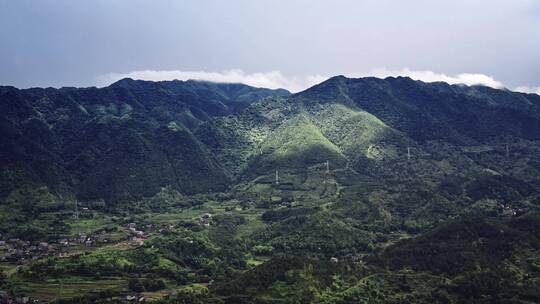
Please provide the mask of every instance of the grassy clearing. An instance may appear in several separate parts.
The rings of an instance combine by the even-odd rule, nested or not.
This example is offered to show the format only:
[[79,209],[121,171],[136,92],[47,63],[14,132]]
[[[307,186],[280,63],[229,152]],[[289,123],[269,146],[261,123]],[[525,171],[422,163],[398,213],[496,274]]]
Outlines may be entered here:
[[81,219],[76,221],[74,220],[68,223],[70,227],[70,232],[73,234],[78,234],[85,233],[87,234],[114,224],[111,218],[102,216],[97,218],[91,219]]
[[252,267],[258,266],[266,262],[271,259],[271,256],[253,256],[255,257],[248,258],[246,261],[246,263],[250,266],[254,266]]
[[246,237],[258,230],[264,229],[263,228],[267,225],[261,220],[260,213],[255,213],[257,214],[247,214],[245,215],[246,223],[238,227],[237,233],[239,237]]
[[119,293],[128,292],[126,279],[115,278],[111,278],[99,280],[89,280],[86,278],[69,277],[71,278],[48,280],[40,282],[25,282],[24,287],[22,287],[22,291],[34,298],[35,298],[45,301],[52,301],[60,299],[71,299],[86,294],[93,294],[105,291],[110,291],[114,293]]
[[1,272],[9,276],[15,273],[17,269],[17,265],[12,264],[7,262],[0,262],[0,272]]

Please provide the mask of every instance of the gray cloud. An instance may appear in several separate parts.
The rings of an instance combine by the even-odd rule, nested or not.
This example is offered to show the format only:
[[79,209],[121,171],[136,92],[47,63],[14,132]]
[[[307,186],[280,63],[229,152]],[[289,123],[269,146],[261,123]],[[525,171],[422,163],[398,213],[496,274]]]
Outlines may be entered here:
[[532,0],[443,0],[439,1],[417,0],[353,0],[311,1],[233,0],[229,1],[207,0],[194,1],[142,0],[89,1],[53,0],[0,0],[0,84],[10,84],[22,87],[34,86],[95,85],[98,75],[129,74],[135,71],[225,71],[240,69],[246,75],[264,74],[268,71],[279,71],[282,77],[293,78],[299,88],[305,85],[308,75],[365,75],[377,71],[428,71],[448,75],[485,74],[510,87],[540,87],[540,2]]

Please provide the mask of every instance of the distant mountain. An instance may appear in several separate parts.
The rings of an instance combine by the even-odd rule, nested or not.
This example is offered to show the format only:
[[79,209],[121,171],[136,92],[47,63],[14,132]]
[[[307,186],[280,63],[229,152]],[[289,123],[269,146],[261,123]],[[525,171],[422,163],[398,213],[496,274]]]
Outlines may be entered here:
[[[330,170],[338,170],[334,177],[348,183],[361,180],[381,185],[395,184],[404,187],[420,187],[434,191],[450,178],[471,179],[486,172],[522,181],[536,188],[540,183],[540,160],[535,152],[540,135],[540,96],[478,86],[469,87],[442,83],[425,83],[402,77],[385,79],[369,78],[352,79],[337,76],[302,92],[291,95],[285,90],[260,89],[238,84],[222,84],[194,81],[172,81],[154,82],[123,79],[106,88],[18,89],[7,87],[0,88],[0,131],[4,138],[1,151],[2,169],[0,197],[8,197],[16,188],[44,186],[56,196],[76,196],[82,200],[104,199],[111,202],[153,195],[162,187],[170,186],[183,193],[219,191],[244,183],[250,189],[257,188],[254,179],[273,180],[277,169],[284,176],[303,176],[310,170],[328,165]],[[522,155],[519,168],[509,158]],[[507,146],[512,154],[505,158]]]
[[123,79],[105,88],[18,89],[11,87],[0,87],[0,132],[2,139],[0,146],[0,197],[7,198],[14,190],[27,187],[46,186],[51,193],[60,196],[77,196],[81,199],[104,199],[111,201],[156,193],[162,186],[171,185],[185,193],[223,189],[229,180],[210,152],[193,136],[192,131],[201,124],[215,117],[233,114],[260,99],[270,96],[288,96],[288,91],[256,88],[241,84],[223,84],[195,81],[167,81],[157,82]]
[[[238,191],[256,197],[280,197],[286,200],[304,200],[312,195],[318,198],[333,193],[342,204],[368,199],[373,200],[383,214],[388,213],[394,220],[402,221],[412,230],[431,225],[482,205],[486,198],[491,204],[511,203],[515,208],[527,209],[540,203],[540,96],[478,86],[469,87],[439,83],[425,83],[402,77],[382,79],[372,78],[350,79],[338,76],[290,97],[270,98],[255,104],[234,115],[210,120],[195,130],[195,136],[205,144],[237,186]],[[344,205],[343,214],[355,214],[354,207]],[[281,175],[281,183],[273,186],[276,172]]]
[[[450,152],[433,145],[454,145],[454,154],[462,154],[462,161],[469,159],[466,155],[472,147],[485,146],[503,153],[505,144],[517,144],[522,141],[536,141],[540,139],[540,96],[533,94],[524,94],[478,86],[469,87],[439,83],[425,83],[402,77],[382,79],[372,78],[348,79],[340,75],[304,91],[286,98],[273,98],[253,105],[249,108],[233,116],[218,118],[201,125],[196,131],[197,136],[210,147],[229,171],[238,174],[268,167],[303,167],[331,160],[334,165],[348,161],[351,167],[364,172],[381,163],[393,163],[404,158],[408,146],[417,159],[421,154],[423,161],[442,157],[438,154]],[[291,163],[290,158],[298,158],[300,154],[302,161]],[[315,157],[304,158],[316,150]]]
[[529,139],[540,139],[539,131],[540,95],[518,93],[481,86],[450,85],[446,83],[425,83],[413,80],[407,77],[388,78],[384,80],[373,78],[349,79],[342,76],[337,76],[297,95],[304,100],[319,100],[325,102],[333,102],[337,100],[354,107],[358,107],[376,116],[387,124],[418,140],[443,139],[462,144],[485,142],[493,138],[503,136],[517,136]]

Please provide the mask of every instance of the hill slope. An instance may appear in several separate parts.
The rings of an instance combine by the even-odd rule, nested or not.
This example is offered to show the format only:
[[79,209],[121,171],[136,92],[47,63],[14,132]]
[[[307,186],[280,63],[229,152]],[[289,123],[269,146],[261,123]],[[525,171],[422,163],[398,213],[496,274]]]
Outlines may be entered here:
[[[519,160],[531,163],[529,174],[519,174],[527,179],[538,176],[535,153],[540,134],[540,95],[524,94],[482,87],[451,86],[443,83],[429,84],[405,78],[378,79],[374,78],[350,79],[339,76],[287,98],[273,98],[254,105],[233,116],[218,118],[201,125],[195,133],[209,147],[230,174],[238,178],[266,167],[269,172],[275,167],[296,168],[309,166],[310,162],[260,164],[269,160],[267,153],[274,153],[266,148],[280,145],[280,149],[291,149],[291,142],[276,142],[274,137],[289,138],[278,134],[317,132],[343,156],[350,168],[363,175],[391,178],[404,170],[411,170],[411,175],[426,174],[421,180],[432,185],[449,174],[482,172],[486,169],[517,174],[508,161],[512,157],[527,154],[527,160]],[[298,126],[298,121],[308,121],[311,127],[303,128]],[[415,163],[412,167],[407,154],[411,155]],[[295,147],[299,150],[304,143],[298,141]],[[325,162],[324,156],[316,161]],[[506,158],[506,146],[510,151]]]
[[113,201],[155,194],[162,187],[170,185],[185,193],[223,189],[227,184],[227,177],[206,148],[191,133],[198,125],[217,116],[229,115],[262,98],[273,95],[288,95],[287,91],[255,88],[240,84],[221,84],[193,81],[152,82],[124,79],[104,88],[90,88],[34,89],[20,90],[10,87],[0,87],[0,132],[3,138],[0,150],[0,197],[6,197],[17,188],[46,186],[54,195],[72,197],[76,195],[82,200],[102,199]]

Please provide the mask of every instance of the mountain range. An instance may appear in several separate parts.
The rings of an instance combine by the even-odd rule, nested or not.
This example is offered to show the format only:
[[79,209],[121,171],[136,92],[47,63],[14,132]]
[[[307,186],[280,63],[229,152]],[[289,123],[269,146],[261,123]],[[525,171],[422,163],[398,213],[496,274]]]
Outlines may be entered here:
[[[82,235],[92,240],[110,236],[103,244],[90,251],[73,246],[67,258],[58,256],[26,262],[6,280],[14,294],[29,294],[51,300],[51,294],[67,301],[93,301],[133,292],[146,292],[171,288],[167,296],[181,303],[519,303],[540,302],[540,249],[537,234],[540,229],[540,96],[487,87],[426,83],[402,77],[352,79],[337,75],[300,93],[202,81],[147,81],[123,79],[105,88],[0,88],[0,237],[19,238],[28,242],[55,241]],[[80,299],[53,292],[55,280],[68,277],[78,289],[85,284],[96,290],[103,280],[118,282],[104,293],[84,293]],[[128,245],[128,240],[143,241],[144,245]]]
[[[465,166],[468,171],[490,169],[504,174],[511,169],[504,156],[507,143],[513,155],[525,152],[528,142],[540,139],[540,96],[533,94],[524,94],[478,86],[472,87],[415,81],[404,77],[382,79],[372,78],[350,79],[338,75],[301,93],[291,94],[284,90],[259,89],[239,84],[220,84],[192,81],[172,81],[154,82],[123,79],[106,88],[18,89],[10,87],[0,87],[2,150],[0,197],[7,197],[12,191],[25,185],[46,186],[53,195],[84,200],[104,199],[110,201],[155,195],[161,187],[170,186],[185,194],[223,190],[261,174],[273,173],[277,169],[288,171],[300,170],[328,161],[334,169],[347,166],[353,172],[372,177],[392,175],[398,167],[405,165],[407,147],[416,164],[412,171],[428,170],[431,178],[441,178],[446,174],[455,174]],[[529,176],[537,176],[538,165],[531,156]],[[445,173],[438,162],[443,158],[447,161]],[[483,152],[469,152],[476,149],[488,149]]]

